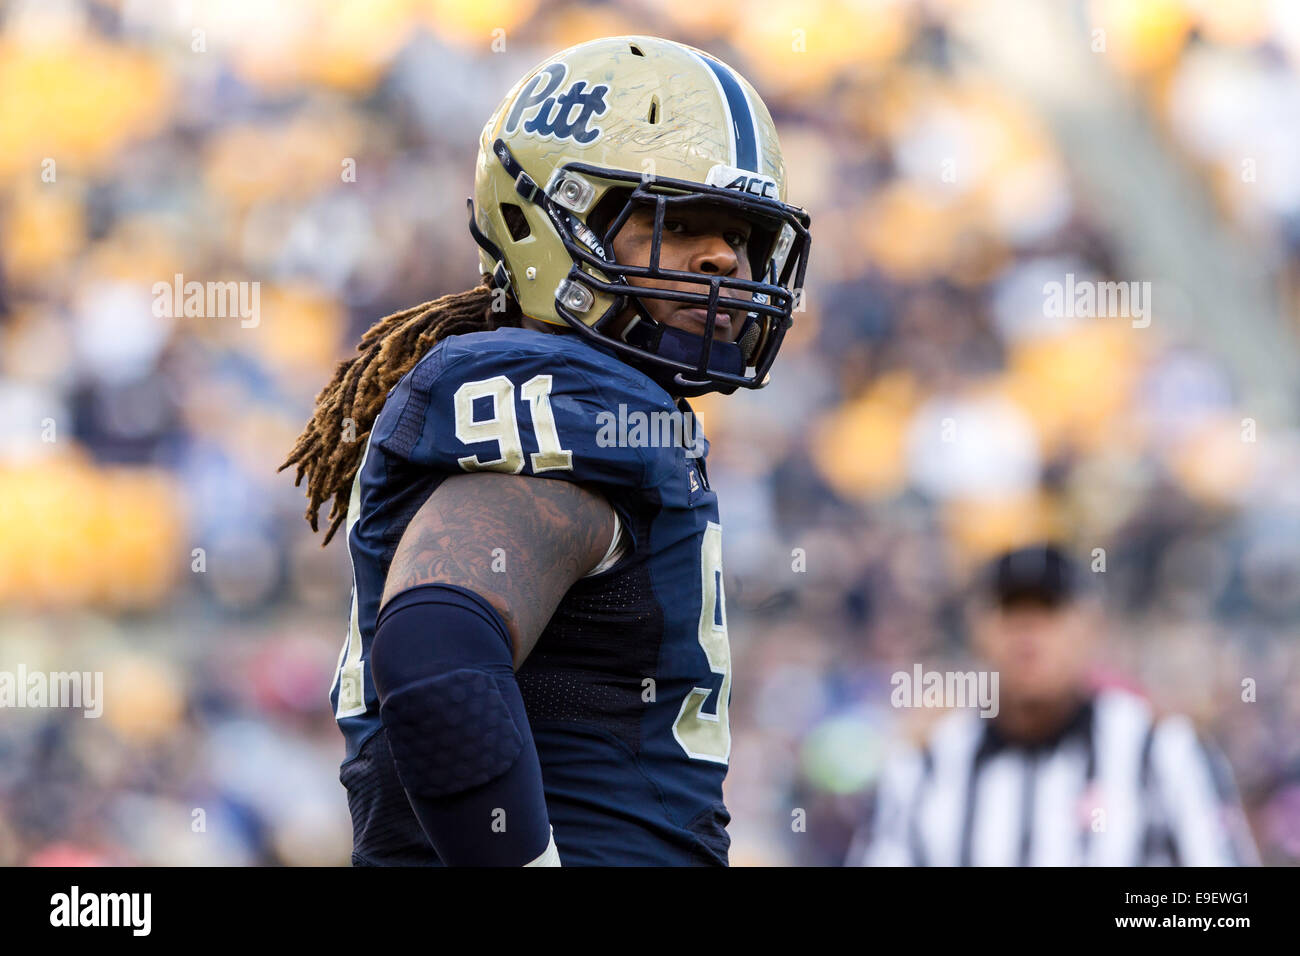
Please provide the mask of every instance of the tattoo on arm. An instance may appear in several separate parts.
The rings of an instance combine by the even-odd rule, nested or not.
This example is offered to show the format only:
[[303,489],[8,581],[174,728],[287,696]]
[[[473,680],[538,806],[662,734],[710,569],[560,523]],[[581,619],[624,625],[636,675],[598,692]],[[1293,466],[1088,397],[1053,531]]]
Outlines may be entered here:
[[515,667],[525,659],[568,589],[603,558],[610,543],[614,525],[613,510],[600,494],[569,482],[490,473],[452,476],[440,484],[408,524],[389,568],[382,604],[403,590],[423,584],[442,583],[464,587],[485,597],[502,616],[513,638]]

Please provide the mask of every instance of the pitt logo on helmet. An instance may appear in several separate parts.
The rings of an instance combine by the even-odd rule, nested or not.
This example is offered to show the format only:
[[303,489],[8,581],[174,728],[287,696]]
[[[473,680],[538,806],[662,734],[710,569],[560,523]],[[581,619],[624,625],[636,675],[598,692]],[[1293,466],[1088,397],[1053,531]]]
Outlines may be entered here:
[[[536,110],[523,125],[522,131],[557,140],[571,139],[582,145],[588,145],[601,135],[600,127],[587,127],[593,116],[600,116],[607,111],[605,97],[610,88],[603,84],[594,86],[587,92],[585,80],[577,80],[563,93],[557,96],[556,92],[563,83],[568,71],[567,65],[561,62],[549,65],[532,78],[520,93],[506,121],[504,129],[506,133],[514,133],[519,127],[520,120],[528,110]],[[568,120],[576,107],[579,111],[573,121]]]

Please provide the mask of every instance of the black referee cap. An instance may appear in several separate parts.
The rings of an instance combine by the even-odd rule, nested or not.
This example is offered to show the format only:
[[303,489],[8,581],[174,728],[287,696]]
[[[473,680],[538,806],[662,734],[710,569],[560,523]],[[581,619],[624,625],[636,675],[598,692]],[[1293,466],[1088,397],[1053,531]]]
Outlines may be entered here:
[[1078,596],[1084,585],[1078,566],[1062,548],[1052,543],[1041,543],[1007,551],[992,559],[984,570],[979,583],[979,591],[994,604],[1006,605],[1024,601],[1033,601],[1052,606],[1058,606],[1069,602]]

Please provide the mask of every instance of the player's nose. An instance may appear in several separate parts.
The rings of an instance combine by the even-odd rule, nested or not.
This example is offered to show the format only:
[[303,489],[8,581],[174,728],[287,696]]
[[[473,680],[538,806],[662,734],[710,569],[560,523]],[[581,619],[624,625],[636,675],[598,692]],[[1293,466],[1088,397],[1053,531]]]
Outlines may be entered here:
[[735,249],[720,232],[707,232],[699,235],[692,251],[689,270],[702,273],[717,274],[725,277],[733,275],[738,270],[739,262]]

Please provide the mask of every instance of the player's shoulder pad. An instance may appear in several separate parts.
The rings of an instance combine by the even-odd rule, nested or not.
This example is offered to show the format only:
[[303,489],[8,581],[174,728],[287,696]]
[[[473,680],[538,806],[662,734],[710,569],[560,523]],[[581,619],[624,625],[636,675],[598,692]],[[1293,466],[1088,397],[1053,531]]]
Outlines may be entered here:
[[707,453],[707,443],[694,421],[677,410],[672,398],[647,376],[573,336],[520,328],[451,336],[431,349],[393,390],[376,425],[373,439],[387,452],[414,463],[452,471],[488,470],[637,488],[655,487],[680,468],[683,455]]

